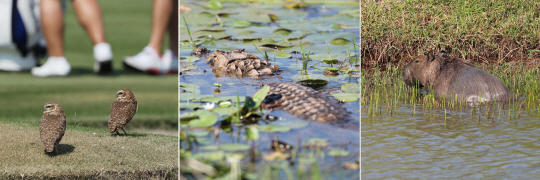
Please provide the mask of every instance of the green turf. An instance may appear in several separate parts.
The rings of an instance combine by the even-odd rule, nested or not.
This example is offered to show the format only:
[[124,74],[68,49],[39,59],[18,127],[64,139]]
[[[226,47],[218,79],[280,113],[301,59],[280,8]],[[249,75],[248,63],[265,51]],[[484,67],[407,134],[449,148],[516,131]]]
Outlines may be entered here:
[[152,1],[144,1],[114,0],[116,1],[100,1],[104,16],[107,40],[111,44],[114,55],[114,73],[106,76],[100,76],[93,73],[93,64],[92,43],[87,35],[76,19],[71,3],[67,4],[66,12],[65,47],[66,57],[72,66],[72,71],[68,77],[60,78],[42,78],[34,77],[28,72],[12,73],[0,72],[0,105],[4,107],[0,109],[0,121],[20,121],[32,124],[39,124],[45,103],[49,101],[58,101],[65,110],[68,125],[78,125],[92,127],[106,128],[111,105],[115,100],[116,92],[124,87],[132,90],[138,100],[139,108],[137,113],[126,130],[143,128],[173,130],[177,129],[177,76],[153,76],[140,72],[125,70],[122,66],[122,59],[126,56],[136,55],[147,44],[150,36]]
[[132,136],[111,136],[106,129],[100,129],[72,126],[68,126],[63,139],[57,147],[58,153],[45,154],[40,138],[38,126],[21,123],[8,123],[0,122],[1,133],[0,138],[2,145],[0,149],[0,168],[2,172],[1,179],[130,179],[177,179],[178,168],[177,164],[177,137],[136,133],[131,133]]

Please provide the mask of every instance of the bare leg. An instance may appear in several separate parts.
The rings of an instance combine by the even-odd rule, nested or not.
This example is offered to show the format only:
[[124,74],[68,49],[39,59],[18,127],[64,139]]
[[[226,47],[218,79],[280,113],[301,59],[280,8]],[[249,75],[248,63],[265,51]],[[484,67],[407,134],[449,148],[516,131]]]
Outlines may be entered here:
[[57,57],[64,57],[64,47],[63,40],[64,28],[64,24],[61,4],[59,0],[41,0],[40,5],[40,13],[44,36],[47,43],[47,49],[50,56]]
[[[169,43],[169,47],[173,52],[176,55],[174,56],[178,56],[178,12],[178,8],[173,8],[173,10],[171,13],[171,14],[168,25],[169,39],[170,39]],[[173,1],[173,6],[171,7],[178,7],[178,0],[171,0]]]
[[[152,31],[150,39],[149,44],[156,52],[161,52],[161,49],[163,41],[164,34],[169,22],[171,13],[173,13],[173,9],[177,9],[177,6],[172,5],[174,4],[172,0],[155,0],[153,1],[152,24]],[[177,40],[173,43],[177,44]]]
[[78,20],[85,29],[92,40],[93,44],[97,44],[99,43],[106,42],[105,38],[104,25],[101,9],[97,1],[95,0],[74,0],[72,1],[75,12],[77,16]]

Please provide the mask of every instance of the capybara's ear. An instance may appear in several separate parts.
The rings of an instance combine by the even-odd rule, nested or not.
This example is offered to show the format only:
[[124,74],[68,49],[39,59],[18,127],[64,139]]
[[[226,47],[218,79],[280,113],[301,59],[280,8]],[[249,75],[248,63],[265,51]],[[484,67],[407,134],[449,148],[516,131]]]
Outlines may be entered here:
[[435,58],[433,50],[430,50],[427,55],[427,60],[429,61],[433,61]]
[[442,50],[436,55],[442,56],[440,57],[447,58],[448,57],[447,53],[443,50]]

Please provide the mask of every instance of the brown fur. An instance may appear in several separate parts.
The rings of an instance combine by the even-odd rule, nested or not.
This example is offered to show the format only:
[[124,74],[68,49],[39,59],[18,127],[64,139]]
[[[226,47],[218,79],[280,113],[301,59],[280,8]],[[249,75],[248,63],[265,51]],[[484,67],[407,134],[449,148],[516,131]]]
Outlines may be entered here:
[[448,101],[454,99],[460,102],[466,102],[473,103],[494,101],[501,102],[505,102],[509,101],[513,94],[509,90],[497,77],[483,70],[479,69],[459,58],[448,58],[444,52],[434,55],[431,50],[427,55],[421,56],[406,64],[404,68],[403,75],[404,82],[410,86],[424,87],[433,88],[436,97],[439,101],[444,100]]

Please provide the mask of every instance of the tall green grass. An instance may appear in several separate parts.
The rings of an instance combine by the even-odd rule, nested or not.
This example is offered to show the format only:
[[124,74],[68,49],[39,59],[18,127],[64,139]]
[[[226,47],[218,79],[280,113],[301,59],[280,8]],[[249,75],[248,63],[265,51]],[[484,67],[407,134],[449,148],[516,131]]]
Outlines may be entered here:
[[527,60],[531,58],[540,58],[540,52],[536,49],[540,44],[540,5],[538,1],[528,0],[494,0],[490,1],[476,0],[439,1],[435,0],[418,0],[404,1],[386,0],[380,1],[362,0],[362,25],[361,29],[362,39],[362,56],[368,58],[363,60],[383,62],[388,61],[394,62],[410,58],[420,52],[435,48],[447,49],[451,55],[477,62],[483,62],[488,61],[497,63],[502,62]]
[[[403,81],[402,73],[403,67],[399,65],[395,66],[388,64],[383,67],[378,66],[364,71],[361,75],[362,85],[361,90],[362,96],[361,103],[367,106],[368,116],[373,116],[394,115],[396,110],[404,106],[410,109],[413,116],[420,111],[416,108],[421,108],[423,113],[429,113],[435,110],[444,110],[446,115],[446,110],[450,110],[463,111],[468,109],[470,105],[466,103],[457,101],[455,97],[451,97],[447,99],[436,100],[433,89],[426,88],[427,93],[420,93],[421,89],[407,86]],[[494,103],[484,103],[476,105],[471,110],[472,114],[478,113],[476,108],[487,108],[486,117],[490,117],[495,116],[494,110],[500,110],[508,108],[509,118],[519,118],[521,111],[527,111],[532,112],[537,111],[540,107],[540,98],[537,96],[540,92],[539,85],[539,79],[540,73],[538,69],[530,69],[523,65],[515,66],[508,64],[504,64],[500,66],[480,64],[477,68],[485,70],[499,78],[515,95],[518,101],[512,101],[506,104]]]

